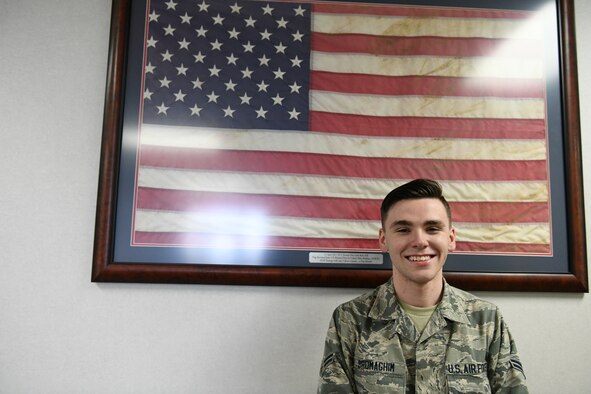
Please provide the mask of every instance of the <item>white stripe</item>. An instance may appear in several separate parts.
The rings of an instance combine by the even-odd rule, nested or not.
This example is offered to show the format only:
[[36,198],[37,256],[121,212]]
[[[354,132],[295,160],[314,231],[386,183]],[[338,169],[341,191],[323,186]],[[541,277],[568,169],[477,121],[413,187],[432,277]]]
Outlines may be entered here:
[[[171,212],[144,210],[136,210],[135,230],[146,232],[189,232],[232,235],[263,236],[277,236],[307,238],[323,238],[376,239],[376,248],[378,231],[380,227],[380,221],[338,220],[328,220],[304,218],[276,217],[267,216],[263,214],[250,214],[242,212],[206,212],[193,213]],[[513,243],[545,244],[549,243],[549,230],[547,224],[482,224],[476,225],[456,222],[457,240],[467,242],[490,242]]]
[[[277,174],[266,174],[184,170],[165,168],[140,167],[137,186],[144,187],[193,191],[222,192],[256,194],[315,196],[338,198],[363,198],[381,200],[386,193],[406,181],[318,176]],[[446,197],[450,201],[480,202],[485,201],[514,202],[542,202],[547,200],[547,186],[545,182],[442,182]]]
[[383,117],[394,116],[461,118],[543,119],[545,115],[544,99],[515,99],[487,97],[447,97],[425,96],[387,96],[311,91],[310,98],[310,109],[314,111]]
[[523,39],[539,39],[542,34],[540,22],[535,17],[526,20],[516,19],[476,18],[416,17],[391,16],[353,15],[344,15],[324,13],[314,13],[312,20],[312,30],[315,32],[331,34],[360,34],[384,36],[405,36],[468,37]]
[[203,149],[249,150],[258,151],[313,153],[365,157],[467,160],[546,160],[546,148],[544,140],[469,139],[370,137],[294,131],[215,129],[207,128],[152,125],[144,124],[141,131],[141,145]]
[[376,238],[376,248],[379,226],[379,221],[324,220],[303,218],[273,217],[262,215],[251,215],[240,212],[207,212],[191,213],[138,210],[136,214],[135,230],[150,232],[191,232],[236,235],[261,236],[276,236],[314,238],[347,238],[351,239],[366,238]]
[[340,73],[348,73],[393,76],[430,76],[472,78],[535,79],[541,79],[544,75],[544,65],[540,59],[523,59],[476,57],[472,58],[423,56],[414,56],[404,57],[364,54],[328,53],[313,51],[311,55],[311,66],[312,70]]
[[469,223],[455,223],[457,240],[467,242],[498,243],[513,243],[536,244],[550,244],[550,231],[548,223],[528,223],[506,224],[499,224],[483,223],[479,224]]

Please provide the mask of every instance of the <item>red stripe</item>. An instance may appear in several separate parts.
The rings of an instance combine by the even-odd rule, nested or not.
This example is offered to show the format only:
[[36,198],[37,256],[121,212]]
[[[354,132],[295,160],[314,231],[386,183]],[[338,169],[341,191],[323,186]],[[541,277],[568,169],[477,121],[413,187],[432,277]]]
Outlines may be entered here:
[[311,51],[346,53],[360,53],[403,56],[438,56],[461,57],[489,56],[500,57],[507,56],[525,58],[541,58],[543,54],[543,49],[538,41],[511,39],[499,39],[452,37],[432,37],[426,36],[412,37],[390,36],[377,36],[358,34],[333,34],[313,32],[311,36]]
[[263,239],[256,237],[251,237],[242,235],[238,236],[194,233],[159,233],[137,232],[135,234],[134,245],[140,245],[189,246],[207,248],[227,248],[234,249],[247,248],[271,248],[291,249],[324,250],[330,249],[363,251],[368,252],[374,251],[379,252],[379,244],[377,238],[377,234],[375,239],[334,239],[312,238],[277,237],[266,237]]
[[503,202],[450,202],[449,204],[452,211],[453,221],[470,223],[472,222],[479,223],[546,223],[549,219],[549,207],[547,203],[543,202],[538,203],[534,202],[507,203]]
[[462,253],[502,254],[521,254],[530,255],[534,254],[551,255],[552,251],[550,245],[546,244],[502,243],[488,243],[466,242],[458,242],[456,244],[456,248],[455,252]]
[[350,93],[385,95],[442,96],[491,97],[522,98],[545,98],[545,88],[543,80],[533,79],[514,79],[510,81],[494,78],[467,78],[420,76],[393,76],[335,73],[320,71],[312,71],[310,75],[310,90]]
[[342,114],[314,111],[310,111],[310,128],[315,131],[330,133],[339,133],[355,135],[400,137],[433,138],[472,138],[495,139],[545,139],[545,119],[512,119],[458,118],[410,117],[371,117],[348,114]]
[[139,188],[137,203],[139,209],[146,209],[170,211],[237,211],[237,214],[257,212],[270,216],[297,217],[319,217],[337,219],[347,218],[353,220],[380,220],[380,201],[374,200],[352,199],[336,199],[317,197],[285,196],[277,195],[258,195],[185,191],[160,189]]
[[518,180],[539,181],[547,179],[546,164],[543,160],[520,161],[508,160],[503,161],[483,160],[451,160],[368,158],[315,154],[278,152],[202,150],[196,149],[144,146],[141,152],[140,165],[150,167],[156,167],[245,172],[301,174],[377,179],[398,179],[429,178],[443,180],[464,180],[503,181]]
[[354,14],[385,16],[433,17],[483,18],[493,18],[520,19],[530,17],[534,14],[529,11],[493,10],[470,8],[456,8],[448,7],[442,8],[422,6],[404,6],[400,5],[392,6],[379,6],[372,4],[349,5],[344,3],[326,3],[312,3],[312,9],[314,13]]
[[[297,217],[335,219],[368,220],[380,220],[380,200],[287,196],[257,195],[223,193],[195,192],[174,190],[138,188],[137,208],[142,209],[172,211],[223,211],[254,212],[276,217]],[[509,223],[513,222],[534,223],[544,223],[548,221],[548,205],[544,203],[529,203],[451,202],[450,206],[452,210],[454,222]]]

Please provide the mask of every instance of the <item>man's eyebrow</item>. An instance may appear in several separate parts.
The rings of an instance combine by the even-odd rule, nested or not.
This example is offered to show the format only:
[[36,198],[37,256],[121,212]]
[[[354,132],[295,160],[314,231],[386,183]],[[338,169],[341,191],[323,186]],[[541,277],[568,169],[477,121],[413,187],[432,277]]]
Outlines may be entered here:
[[[398,220],[394,222],[391,225],[392,228],[396,226],[412,226],[413,224],[414,223],[408,220]],[[424,226],[434,226],[432,225],[439,226],[445,226],[444,222],[440,220],[428,220],[423,223]]]
[[400,226],[411,226],[412,224],[412,222],[407,220],[399,220],[392,223],[391,227]]

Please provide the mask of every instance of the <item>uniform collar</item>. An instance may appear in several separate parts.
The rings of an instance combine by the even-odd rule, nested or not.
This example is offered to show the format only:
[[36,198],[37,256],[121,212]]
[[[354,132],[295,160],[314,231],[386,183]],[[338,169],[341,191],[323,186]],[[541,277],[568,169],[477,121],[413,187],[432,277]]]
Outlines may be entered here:
[[[401,318],[404,313],[396,297],[392,279],[391,277],[387,282],[377,288],[374,302],[369,312],[368,316],[375,320],[397,320]],[[463,297],[455,291],[455,288],[451,286],[444,280],[443,296],[439,305],[434,313],[438,313],[443,318],[456,322],[469,324],[469,320],[466,314],[465,302]]]
[[392,278],[390,278],[387,282],[377,288],[373,304],[369,312],[368,316],[375,320],[395,320],[400,318],[401,309],[395,294]]
[[438,310],[443,317],[449,320],[461,323],[469,324],[470,322],[466,314],[466,305],[464,297],[459,294],[453,286],[450,286],[444,279],[444,290],[442,299],[437,310]]

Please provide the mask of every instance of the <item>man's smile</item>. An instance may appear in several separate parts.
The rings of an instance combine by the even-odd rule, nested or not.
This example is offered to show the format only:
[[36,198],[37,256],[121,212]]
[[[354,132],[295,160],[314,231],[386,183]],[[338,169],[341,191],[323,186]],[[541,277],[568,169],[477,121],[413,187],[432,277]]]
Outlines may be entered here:
[[406,256],[406,257],[409,261],[417,263],[426,262],[430,260],[430,259],[434,257],[434,255],[409,255],[411,256]]

